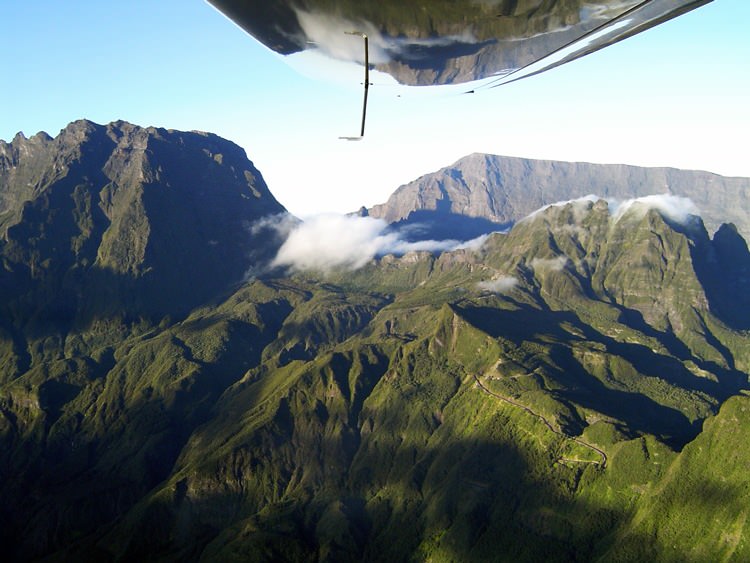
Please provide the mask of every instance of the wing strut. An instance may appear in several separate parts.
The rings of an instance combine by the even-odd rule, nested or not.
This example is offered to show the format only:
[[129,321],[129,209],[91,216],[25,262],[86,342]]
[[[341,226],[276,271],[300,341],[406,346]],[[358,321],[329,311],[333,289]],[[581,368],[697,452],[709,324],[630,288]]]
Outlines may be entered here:
[[364,136],[365,130],[366,116],[369,88],[370,84],[369,79],[369,42],[368,37],[365,33],[356,31],[351,31],[349,32],[344,32],[350,35],[357,35],[362,37],[364,41],[364,65],[365,69],[364,88],[364,95],[361,124],[361,131],[359,137],[339,137],[342,139],[353,141],[361,140]]

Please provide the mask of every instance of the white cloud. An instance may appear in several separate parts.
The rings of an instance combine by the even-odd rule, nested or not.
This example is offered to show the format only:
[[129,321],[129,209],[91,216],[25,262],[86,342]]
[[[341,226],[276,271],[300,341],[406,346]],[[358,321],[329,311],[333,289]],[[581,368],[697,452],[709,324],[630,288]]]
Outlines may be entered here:
[[[388,231],[388,225],[383,219],[335,214],[323,214],[308,218],[305,222],[299,223],[291,230],[271,266],[287,267],[293,270],[303,270],[328,271],[335,269],[358,269],[375,257],[391,253],[400,255],[413,251],[426,251],[437,252],[454,250],[460,248],[478,248],[487,237],[481,237],[465,242],[454,240],[431,240],[412,242],[401,239],[399,232]],[[279,228],[286,228],[287,224],[282,222]]]
[[449,250],[456,250],[465,249],[473,251],[476,251],[482,248],[482,247],[490,235],[489,234],[485,234],[470,240],[462,242],[459,242],[452,248]]
[[700,212],[695,204],[689,198],[667,194],[656,194],[618,202],[614,200],[608,200],[610,212],[615,222],[619,221],[625,214],[634,214],[638,217],[642,217],[651,209],[655,209],[668,219],[681,224],[685,224],[689,221],[691,216],[699,216]]
[[[302,223],[291,215],[273,216],[251,226],[252,232],[270,228],[275,229],[285,240],[271,265],[275,267],[287,267],[293,270],[312,270],[325,272],[335,269],[358,269],[376,257],[391,254],[402,255],[412,251],[440,252],[461,249],[477,250],[484,244],[487,234],[469,241],[447,240],[428,240],[412,242],[403,239],[399,232],[389,230],[388,224],[381,219],[337,214],[314,215]],[[673,221],[684,223],[693,215],[699,214],[696,206],[687,198],[669,195],[653,195],[621,202],[607,201],[613,221],[617,221],[626,214],[635,213],[644,214],[650,209],[655,209]],[[536,270],[560,271],[569,263],[569,259],[563,255],[553,258],[534,258],[529,265]],[[589,209],[590,203],[602,199],[595,196],[586,197],[546,206],[525,218],[530,219],[548,207],[572,204],[576,213]],[[513,278],[500,278],[480,283],[480,288],[500,292],[510,290],[518,282]]]
[[548,209],[552,207],[563,207],[570,204],[574,205],[574,212],[579,212],[587,209],[589,203],[594,203],[601,198],[592,194],[590,194],[580,198],[562,201],[546,205],[534,211],[518,222],[520,222],[529,220],[534,218]]
[[535,270],[559,271],[563,270],[570,260],[565,255],[560,255],[552,259],[539,258],[535,258],[531,260],[530,265]]
[[495,279],[479,282],[477,285],[480,289],[497,293],[506,293],[512,290],[518,283],[518,279],[512,276],[501,276]]
[[[677,223],[685,224],[690,221],[691,216],[699,216],[700,212],[696,205],[689,198],[668,194],[656,194],[620,201],[613,199],[606,199],[611,217],[615,223],[625,215],[635,214],[636,218],[642,217],[651,209],[656,209],[665,217]],[[590,204],[605,198],[593,195],[588,195],[581,198],[554,203],[544,206],[525,217],[520,222],[533,219],[551,207],[561,207],[569,204],[573,205],[574,214],[579,214],[587,210]]]
[[248,227],[251,235],[255,236],[269,230],[274,231],[284,238],[285,238],[300,224],[300,220],[291,214],[286,212],[275,214],[267,215],[251,223]]

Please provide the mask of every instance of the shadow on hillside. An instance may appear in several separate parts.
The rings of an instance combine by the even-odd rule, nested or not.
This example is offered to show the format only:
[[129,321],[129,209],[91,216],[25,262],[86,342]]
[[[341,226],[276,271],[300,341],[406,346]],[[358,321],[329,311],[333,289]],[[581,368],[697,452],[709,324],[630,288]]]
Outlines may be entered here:
[[[715,479],[709,474],[691,475],[678,469],[659,494],[645,503],[648,508],[640,513],[634,525],[627,527],[616,541],[606,541],[601,544],[608,547],[601,554],[601,561],[702,561],[720,559],[720,554],[730,559],[742,559],[742,548],[732,544],[732,536],[738,540],[744,536],[746,527],[735,520],[735,515],[744,514],[746,493],[743,487],[720,481],[721,477],[717,474]],[[704,524],[711,520],[722,523],[711,530],[708,534]],[[721,537],[717,537],[716,528],[721,528]],[[700,528],[702,533],[695,533]]]
[[734,225],[724,223],[716,232],[711,243],[713,252],[709,253],[704,249],[690,248],[695,266],[696,273],[706,294],[711,312],[734,330],[750,330],[750,253],[747,244]]
[[[553,392],[558,398],[598,411],[621,421],[630,432],[651,434],[659,437],[672,448],[679,450],[700,432],[701,420],[691,421],[679,410],[665,405],[675,402],[670,389],[664,389],[664,383],[692,393],[704,393],[714,398],[719,405],[730,396],[748,387],[746,375],[691,356],[686,346],[672,335],[664,335],[651,329],[646,333],[664,343],[667,350],[679,349],[683,354],[677,358],[657,352],[641,344],[617,341],[584,324],[573,312],[542,310],[523,307],[516,310],[499,310],[491,307],[465,306],[456,309],[459,315],[479,329],[495,338],[504,338],[519,346],[526,342],[548,347],[549,359],[545,372],[561,386]],[[617,363],[617,371],[594,375],[580,363],[571,344],[577,342],[586,347],[591,343],[602,344],[602,354]],[[716,376],[716,381],[697,376],[685,367],[681,360],[690,359]],[[572,327],[573,331],[565,329],[564,324]],[[632,366],[636,373],[632,373],[628,366]],[[694,405],[685,405],[690,411]]]
[[[234,388],[217,404],[217,389],[207,395],[212,381],[231,372],[230,365],[217,365],[201,382],[179,389],[171,403],[157,389],[139,395],[133,404],[120,405],[117,395],[101,394],[108,408],[97,438],[85,443],[85,434],[74,434],[79,449],[37,465],[33,487],[41,496],[27,496],[29,484],[5,497],[4,511],[14,513],[13,526],[2,531],[12,561],[51,555],[58,560],[250,560],[402,561],[432,557],[465,561],[559,561],[592,560],[601,554],[617,531],[628,523],[631,513],[607,494],[595,503],[576,493],[583,486],[594,487],[620,466],[616,457],[605,471],[588,464],[560,465],[552,436],[537,436],[525,418],[470,384],[458,384],[444,404],[435,401],[435,360],[428,353],[418,374],[407,357],[399,373],[394,373],[392,358],[381,352],[364,362],[361,349],[349,354],[336,353],[327,367],[306,366],[293,381],[260,371],[252,383]],[[732,491],[705,489],[691,498],[697,509],[710,510],[715,502],[737,503]],[[228,353],[241,359],[250,345],[262,350],[252,333],[227,345]],[[515,322],[514,339],[534,336],[523,323]],[[640,485],[614,476],[610,485],[616,488]],[[543,326],[551,333],[560,323],[554,313]],[[635,545],[654,541],[631,532]],[[620,403],[626,394],[607,394],[607,400]],[[577,386],[583,376],[574,369],[571,376]],[[184,352],[184,342],[175,342],[174,350]],[[571,360],[566,353],[555,361]],[[413,344],[402,353],[413,354]]]
[[[119,556],[121,561],[141,561],[159,553],[167,560],[227,560],[293,561],[322,559],[332,561],[406,561],[430,551],[463,561],[517,560],[522,561],[570,561],[590,558],[597,540],[609,530],[600,526],[605,520],[611,527],[624,521],[627,515],[591,505],[580,506],[556,483],[576,483],[585,469],[556,468],[546,456],[530,456],[508,442],[488,440],[458,440],[452,444],[432,447],[420,444],[389,458],[385,450],[370,466],[384,478],[371,481],[360,480],[360,486],[332,486],[332,482],[345,481],[352,458],[341,463],[339,456],[320,455],[321,450],[335,452],[339,442],[326,433],[321,440],[331,443],[322,447],[318,439],[306,443],[294,440],[292,428],[279,427],[262,439],[273,439],[281,453],[266,458],[256,457],[253,472],[246,475],[248,491],[231,480],[223,486],[195,491],[190,478],[178,480],[163,489],[165,493],[137,506],[108,534],[80,542],[65,553],[72,559]],[[253,503],[252,476],[273,485],[279,493]],[[294,485],[295,475],[306,470],[325,476],[323,483],[307,481],[304,491]],[[293,458],[304,460],[306,465],[273,466],[288,455],[290,446],[296,450]],[[569,521],[571,512],[589,515],[582,527]],[[412,467],[395,467],[395,459],[406,455],[414,460]]]
[[20,339],[30,341],[55,335],[89,332],[95,325],[111,327],[138,324],[156,326],[164,321],[173,322],[183,319],[197,307],[218,303],[230,296],[243,281],[244,269],[235,267],[224,269],[217,268],[197,269],[185,262],[172,270],[152,269],[137,277],[96,266],[77,268],[58,276],[52,273],[47,277],[35,280],[19,274],[11,291],[0,300],[0,311],[9,330]]
[[511,228],[512,223],[496,223],[481,217],[475,217],[454,213],[442,206],[435,210],[420,210],[410,212],[407,218],[390,224],[389,228],[399,233],[402,238],[410,242],[415,242],[423,240],[454,240],[467,241],[494,232],[505,232]]
[[[323,559],[333,561],[406,561],[429,556],[471,562],[498,561],[590,561],[614,549],[644,556],[674,548],[627,526],[633,513],[622,505],[573,493],[582,481],[595,488],[597,480],[609,480],[606,472],[589,467],[572,468],[554,464],[545,451],[516,448],[511,434],[489,438],[460,438],[449,444],[415,445],[390,456],[386,448],[369,465],[375,476],[357,478],[342,487],[331,483],[346,481],[354,458],[322,455],[321,451],[336,452],[340,443],[328,431],[309,441],[294,440],[294,422],[286,412],[274,418],[274,427],[258,430],[262,435],[245,443],[248,448],[270,439],[279,453],[254,458],[253,472],[242,473],[248,466],[234,466],[235,475],[205,475],[203,479],[217,479],[216,486],[203,487],[189,477],[171,480],[159,495],[133,509],[111,533],[79,543],[66,553],[73,559],[87,559],[98,552],[104,559],[118,554],[123,561],[141,561],[159,553],[166,560],[227,560],[294,561]],[[695,513],[708,513],[736,505],[737,514],[743,509],[736,488],[705,479],[686,502]],[[261,479],[278,492],[261,498],[253,490],[253,480]],[[321,481],[306,481],[304,489],[294,484],[306,470],[325,476]],[[514,425],[499,410],[496,422],[513,432]],[[304,460],[305,464],[275,465],[285,459]],[[398,458],[413,458],[413,465],[398,467]],[[640,481],[626,481],[628,496]],[[619,529],[628,530],[624,537],[617,535]],[[610,483],[617,489],[617,476]],[[491,400],[483,408],[491,409]]]
[[[42,557],[112,524],[171,474],[178,458],[193,432],[212,417],[212,410],[224,391],[260,362],[263,349],[276,338],[284,311],[278,303],[259,305],[263,328],[221,315],[181,325],[178,330],[166,331],[117,350],[118,358],[104,356],[105,372],[95,374],[99,382],[83,387],[52,379],[39,386],[37,419],[18,421],[13,430],[1,436],[0,472],[4,477],[0,495],[14,515],[2,537],[12,560],[23,561]],[[213,357],[209,363],[197,355]]]

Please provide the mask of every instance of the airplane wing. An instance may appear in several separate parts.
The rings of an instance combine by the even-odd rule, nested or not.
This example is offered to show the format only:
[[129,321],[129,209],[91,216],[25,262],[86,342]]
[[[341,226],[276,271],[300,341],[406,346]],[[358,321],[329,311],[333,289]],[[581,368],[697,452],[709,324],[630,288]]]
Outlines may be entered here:
[[710,0],[251,0],[207,0],[256,39],[278,53],[289,55],[313,48],[335,59],[354,61],[364,65],[362,46],[350,37],[353,30],[368,36],[370,47],[368,66],[391,75],[402,85],[421,86],[468,83],[482,79],[485,87],[492,87],[545,71],[600,49],[706,4]]

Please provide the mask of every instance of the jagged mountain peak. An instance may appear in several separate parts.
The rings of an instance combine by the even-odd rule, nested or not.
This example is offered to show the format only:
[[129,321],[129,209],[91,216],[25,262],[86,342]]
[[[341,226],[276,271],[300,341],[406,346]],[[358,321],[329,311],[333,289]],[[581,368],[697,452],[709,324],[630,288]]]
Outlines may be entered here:
[[92,131],[101,130],[105,127],[88,119],[82,118],[71,122],[61,130],[61,134],[78,134],[82,133],[84,134]]
[[[28,138],[25,135],[22,131],[19,131],[14,137],[11,143],[21,144],[22,143],[43,143],[51,141],[53,138],[44,131],[41,131],[35,134]],[[0,147],[9,145],[8,143],[0,139]]]
[[[275,241],[250,232],[250,224],[264,216],[285,211],[268,189],[261,175],[239,146],[216,135],[138,126],[120,120],[103,126],[84,119],[69,124],[53,139],[41,137],[32,149],[29,141],[15,141],[5,147],[10,156],[0,157],[0,246],[11,300],[44,288],[45,300],[57,300],[61,285],[72,283],[62,272],[75,272],[75,287],[86,286],[85,299],[64,306],[79,311],[113,309],[126,305],[134,311],[183,312],[240,280],[249,268],[273,256]],[[46,287],[51,282],[57,289]]]

